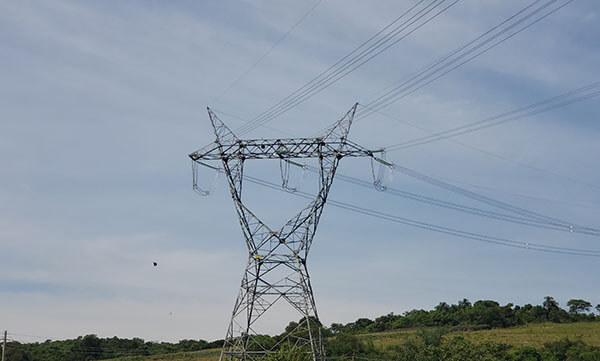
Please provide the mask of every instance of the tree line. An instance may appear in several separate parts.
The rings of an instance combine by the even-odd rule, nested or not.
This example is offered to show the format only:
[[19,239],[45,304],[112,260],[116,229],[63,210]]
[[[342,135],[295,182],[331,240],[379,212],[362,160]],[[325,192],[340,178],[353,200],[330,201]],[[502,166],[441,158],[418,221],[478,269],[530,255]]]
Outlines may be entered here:
[[7,344],[6,361],[80,361],[99,360],[130,356],[145,356],[197,351],[213,348],[221,348],[224,340],[210,342],[203,340],[182,340],[176,343],[162,342],[147,342],[140,338],[124,339],[116,337],[106,338],[100,338],[92,334],[68,340],[47,340],[43,342],[27,343],[11,342]]
[[[489,355],[513,357],[515,352],[508,353],[509,347],[501,344],[473,345],[464,340],[457,339],[447,343],[441,343],[442,334],[455,330],[469,330],[493,328],[503,328],[532,323],[548,322],[565,323],[586,321],[593,322],[600,321],[600,315],[593,314],[593,309],[600,314],[600,303],[593,308],[590,302],[579,299],[572,299],[567,302],[567,309],[563,309],[553,297],[546,296],[541,305],[516,306],[511,303],[502,306],[496,301],[482,300],[472,303],[466,298],[454,304],[440,303],[431,310],[411,310],[399,315],[392,313],[372,319],[364,318],[345,324],[333,323],[330,328],[318,325],[327,345],[328,354],[343,358],[352,355],[373,355],[391,360],[439,360],[438,354],[452,352],[453,348],[465,349],[473,353],[473,361],[480,358],[474,354],[480,354],[482,360],[500,360]],[[148,342],[141,339],[101,338],[94,335],[87,335],[68,340],[28,343],[10,342],[7,346],[7,361],[81,361],[98,360],[128,356],[144,356],[196,351],[222,347],[223,339],[210,342],[203,340],[182,340],[176,343],[162,342]],[[387,331],[408,328],[420,329],[418,338],[388,351],[384,356],[372,346],[359,340],[354,334]],[[548,345],[544,350],[521,350],[526,360],[538,361],[547,360],[558,361],[579,359],[557,357],[572,349],[582,353],[590,352],[598,358],[581,359],[600,361],[600,351],[578,342],[566,340],[561,344]],[[297,323],[292,321],[282,334],[273,336],[266,335],[260,336],[262,345],[277,344]],[[292,360],[285,346],[280,353],[272,356],[273,360]],[[292,358],[300,361],[305,356],[301,353]],[[503,358],[510,361],[514,359]]]
[[[583,321],[599,321],[600,317],[592,313],[592,303],[579,299],[572,299],[567,302],[568,310],[561,308],[556,300],[550,296],[546,296],[542,305],[532,305],[516,306],[511,303],[501,306],[498,302],[490,300],[481,300],[471,304],[470,300],[464,299],[455,304],[450,305],[442,301],[432,310],[412,310],[399,315],[392,313],[374,319],[362,318],[347,324],[332,323],[330,329],[334,334],[342,332],[358,333],[388,331],[397,329],[447,326],[459,329],[505,328],[530,323],[546,322],[565,323]],[[595,308],[600,315],[600,303]]]

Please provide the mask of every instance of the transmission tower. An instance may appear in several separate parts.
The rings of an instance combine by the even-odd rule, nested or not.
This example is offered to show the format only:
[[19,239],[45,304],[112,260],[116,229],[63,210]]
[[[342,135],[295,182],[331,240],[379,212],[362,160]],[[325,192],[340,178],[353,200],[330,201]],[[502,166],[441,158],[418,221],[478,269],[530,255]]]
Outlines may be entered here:
[[[287,343],[301,352],[310,353],[314,361],[325,360],[325,352],[320,331],[321,329],[306,263],[307,257],[340,160],[344,157],[373,156],[373,152],[348,140],[347,136],[358,104],[355,104],[342,118],[325,131],[323,137],[279,139],[238,139],[230,129],[208,108],[208,112],[216,137],[214,143],[189,155],[195,166],[199,164],[214,168],[203,161],[221,161],[230,189],[249,254],[248,260],[223,347],[220,360],[257,360]],[[319,163],[319,190],[315,199],[280,228],[271,228],[262,222],[242,201],[243,166],[245,161],[251,159],[275,159],[296,164],[292,159],[317,158]],[[256,321],[276,303],[285,300],[302,315],[300,322],[286,329],[285,336],[275,345],[266,345],[265,341],[255,329]],[[194,188],[198,187],[194,176]]]

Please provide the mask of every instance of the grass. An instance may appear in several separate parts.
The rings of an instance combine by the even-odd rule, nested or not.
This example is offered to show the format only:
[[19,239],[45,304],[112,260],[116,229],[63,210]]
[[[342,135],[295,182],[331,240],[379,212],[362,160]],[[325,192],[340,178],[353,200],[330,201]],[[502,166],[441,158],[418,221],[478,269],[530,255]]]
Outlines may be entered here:
[[475,343],[479,343],[487,341],[501,342],[515,346],[525,346],[542,347],[545,343],[560,340],[566,338],[573,340],[580,339],[587,344],[600,347],[600,322],[577,322],[579,323],[557,324],[552,323],[530,324],[506,329],[488,330],[465,332],[454,332],[444,337],[461,336],[470,341]]
[[[525,346],[542,347],[545,343],[568,338],[572,340],[580,339],[587,344],[600,347],[600,322],[578,322],[565,324],[548,323],[530,324],[504,329],[452,332],[445,335],[444,341],[456,336],[463,337],[470,342],[479,343],[489,341],[508,344],[518,347]],[[110,361],[217,361],[220,353],[220,348],[200,351],[150,356],[121,357]],[[361,341],[373,342],[375,348],[384,349],[399,344],[412,337],[417,337],[418,329],[404,329],[406,330],[389,331],[356,335]]]
[[[503,329],[451,332],[445,335],[443,339],[447,340],[453,337],[460,336],[473,343],[480,343],[489,341],[508,344],[518,347],[525,346],[542,347],[545,343],[568,338],[572,340],[580,339],[587,344],[600,347],[600,322],[578,322],[565,324],[547,323],[531,324]],[[400,344],[409,338],[417,336],[418,330],[412,329],[403,330],[356,335],[363,341],[372,341],[375,347],[384,349],[396,345]]]

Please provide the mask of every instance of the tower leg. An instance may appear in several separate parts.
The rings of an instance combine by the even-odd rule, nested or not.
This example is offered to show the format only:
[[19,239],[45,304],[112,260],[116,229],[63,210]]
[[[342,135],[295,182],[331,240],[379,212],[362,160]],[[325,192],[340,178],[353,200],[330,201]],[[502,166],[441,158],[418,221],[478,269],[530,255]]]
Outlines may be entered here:
[[[299,257],[292,255],[273,255],[263,259],[251,256],[242,279],[240,290],[235,304],[222,351],[219,361],[248,360],[258,360],[267,354],[275,352],[283,347],[293,352],[306,353],[308,358],[314,361],[320,361],[325,359],[318,317],[309,277],[305,264]],[[281,338],[276,342],[271,338],[263,337],[255,331],[255,326],[260,317],[276,303],[285,299],[299,314],[299,322],[290,322]]]

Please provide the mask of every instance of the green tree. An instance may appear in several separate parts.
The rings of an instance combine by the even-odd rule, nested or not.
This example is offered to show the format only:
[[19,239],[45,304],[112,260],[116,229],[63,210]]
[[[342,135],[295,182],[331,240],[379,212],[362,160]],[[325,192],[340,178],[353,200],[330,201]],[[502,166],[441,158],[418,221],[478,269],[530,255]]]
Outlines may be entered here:
[[446,313],[450,311],[450,306],[445,302],[440,302],[434,309],[439,312],[441,312]]
[[543,307],[546,311],[546,317],[548,321],[557,323],[564,322],[568,322],[570,317],[566,312],[566,311],[560,308],[558,302],[554,300],[554,298],[550,296],[546,296],[543,303]]
[[343,331],[344,329],[344,325],[339,323],[332,323],[330,329],[333,334],[336,334]]
[[359,318],[358,320],[354,322],[355,328],[356,331],[364,330],[365,328],[373,323],[373,321],[367,318]]
[[20,343],[16,342],[11,342],[7,344],[5,357],[7,361],[29,361],[31,360],[28,354],[22,349],[22,345]]
[[548,312],[548,313],[559,308],[559,304],[558,303],[554,298],[550,296],[546,296],[544,299],[543,306]]
[[472,305],[470,301],[468,299],[464,298],[464,299],[458,302],[458,308],[462,310],[465,310],[471,307],[472,307]]
[[591,309],[592,305],[590,302],[580,299],[572,299],[567,302],[567,306],[569,307],[569,312],[572,314],[581,314],[587,312]]
[[473,307],[470,311],[471,315],[471,319],[474,324],[482,325],[486,325],[493,328],[504,327],[504,313],[500,306],[497,302],[489,300],[482,300],[474,303]]
[[366,328],[368,332],[374,332],[388,330],[393,328],[393,323],[399,316],[392,314],[394,313],[389,313],[389,314],[382,316],[379,317],[374,320],[374,323],[371,324]]
[[105,358],[103,356],[103,351],[101,341],[95,334],[92,334],[81,337],[78,338],[75,343],[71,348],[72,359],[77,361],[81,360],[85,361]]

